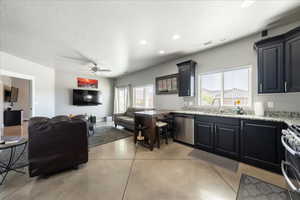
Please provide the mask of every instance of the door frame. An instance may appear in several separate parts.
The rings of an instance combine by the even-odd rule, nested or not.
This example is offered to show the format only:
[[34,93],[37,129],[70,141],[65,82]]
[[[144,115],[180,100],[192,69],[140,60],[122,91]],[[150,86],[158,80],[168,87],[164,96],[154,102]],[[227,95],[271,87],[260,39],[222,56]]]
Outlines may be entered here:
[[34,76],[18,73],[11,71],[5,70],[1,70],[0,68],[0,75],[5,76],[16,78],[17,78],[23,79],[31,81],[31,89],[30,87],[31,93],[31,117],[35,116],[35,85],[35,78]]

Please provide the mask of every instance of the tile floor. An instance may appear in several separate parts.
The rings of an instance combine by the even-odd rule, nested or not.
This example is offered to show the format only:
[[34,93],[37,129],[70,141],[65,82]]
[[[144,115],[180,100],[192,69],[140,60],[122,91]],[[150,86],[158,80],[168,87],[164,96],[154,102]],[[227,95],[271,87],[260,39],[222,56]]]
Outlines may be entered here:
[[264,170],[198,150],[173,142],[168,145],[162,144],[161,149],[156,149],[152,152],[143,147],[134,145],[132,137],[89,149],[89,162],[81,167],[77,170],[70,170],[45,178],[28,178],[28,175],[23,175],[10,173],[4,185],[0,186],[0,199],[3,200],[71,200],[93,199],[114,200],[170,200],[197,200],[235,200],[238,189],[240,176],[243,173],[253,176],[282,187],[286,187],[283,177]]

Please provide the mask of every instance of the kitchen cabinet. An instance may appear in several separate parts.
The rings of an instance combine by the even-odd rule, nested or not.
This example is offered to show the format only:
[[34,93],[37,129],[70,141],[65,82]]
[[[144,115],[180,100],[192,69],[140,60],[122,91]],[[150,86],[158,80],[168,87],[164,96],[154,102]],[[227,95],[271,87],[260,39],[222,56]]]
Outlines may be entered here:
[[286,64],[285,62],[286,71],[285,75],[287,92],[300,92],[300,76],[299,78],[300,70],[300,29],[297,33],[291,34],[291,36],[287,38],[285,48],[286,55],[285,58]]
[[212,152],[213,152],[214,148],[214,124],[209,122],[205,122],[197,121],[195,123],[195,137],[194,135],[195,141],[195,145],[197,148]]
[[215,125],[214,144],[216,153],[232,158],[237,159],[239,158],[239,145],[240,127],[238,126],[225,124],[217,123]]
[[194,96],[195,94],[195,72],[196,62],[190,60],[188,61],[187,61],[177,64],[178,68],[178,94],[180,97],[187,96]]
[[281,132],[285,125],[281,122],[277,122],[261,120],[242,119],[216,116],[195,115],[195,129],[194,127],[195,148],[199,149],[220,155],[252,165],[262,168],[280,173],[280,164],[284,157],[284,151],[281,142]]
[[283,127],[283,123],[276,122],[256,120],[242,120],[241,125],[241,160],[246,163],[253,165],[270,170],[276,171],[280,172],[280,164],[283,159],[283,148],[280,141],[281,135],[281,131]]
[[200,149],[232,158],[237,159],[239,158],[239,133],[240,135],[239,119],[225,118],[219,117],[201,116],[197,116],[195,122],[195,146]]
[[284,47],[282,39],[278,39],[277,41],[273,41],[269,43],[266,43],[258,49],[258,93],[283,93],[284,91],[284,85],[283,68],[284,56],[283,52]]
[[258,59],[258,93],[262,94],[267,93],[275,93],[296,92],[300,92],[300,77],[296,75],[300,73],[300,59],[299,55],[300,51],[300,27],[299,27],[284,34],[259,41],[254,44],[257,49]]

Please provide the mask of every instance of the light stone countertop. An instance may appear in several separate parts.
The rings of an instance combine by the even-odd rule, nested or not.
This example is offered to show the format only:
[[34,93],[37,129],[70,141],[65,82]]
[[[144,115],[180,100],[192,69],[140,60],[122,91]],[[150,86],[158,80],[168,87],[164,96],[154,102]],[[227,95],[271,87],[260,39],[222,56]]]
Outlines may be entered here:
[[294,124],[296,125],[300,125],[300,118],[279,117],[258,116],[252,115],[246,115],[248,114],[242,115],[235,114],[219,113],[212,113],[200,111],[194,111],[188,110],[186,111],[180,110],[176,111],[171,111],[171,113],[188,114],[196,115],[215,116],[222,117],[237,118],[242,119],[261,120],[278,122],[283,122],[290,126],[290,125]]

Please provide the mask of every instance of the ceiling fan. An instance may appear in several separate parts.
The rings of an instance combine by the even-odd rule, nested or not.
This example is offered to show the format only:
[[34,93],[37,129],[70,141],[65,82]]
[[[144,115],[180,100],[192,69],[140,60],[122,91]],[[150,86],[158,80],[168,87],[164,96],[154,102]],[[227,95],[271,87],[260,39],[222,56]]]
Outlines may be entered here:
[[72,60],[73,62],[76,61],[78,63],[83,65],[87,67],[90,72],[95,74],[98,75],[102,72],[111,72],[111,69],[103,68],[100,66],[99,65],[97,62],[90,58],[77,51],[76,50],[76,55],[77,53],[78,57],[62,56],[65,59]]

